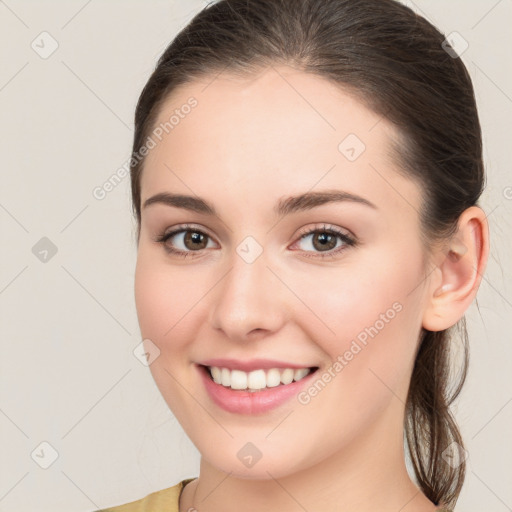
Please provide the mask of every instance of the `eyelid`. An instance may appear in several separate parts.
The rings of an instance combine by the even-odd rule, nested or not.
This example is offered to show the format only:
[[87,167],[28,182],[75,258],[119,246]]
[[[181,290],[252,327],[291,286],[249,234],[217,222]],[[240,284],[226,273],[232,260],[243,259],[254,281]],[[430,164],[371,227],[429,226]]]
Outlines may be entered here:
[[315,232],[333,232],[337,234],[345,236],[349,238],[355,239],[355,235],[352,234],[349,230],[325,223],[318,223],[313,226],[314,227],[308,226],[300,229],[298,234],[299,238],[309,235]]
[[157,235],[157,238],[166,238],[175,234],[185,231],[196,231],[202,233],[206,235],[211,239],[215,239],[215,237],[209,233],[207,229],[199,225],[193,224],[186,223],[180,224],[175,226],[171,229],[169,231],[165,230],[161,235]]

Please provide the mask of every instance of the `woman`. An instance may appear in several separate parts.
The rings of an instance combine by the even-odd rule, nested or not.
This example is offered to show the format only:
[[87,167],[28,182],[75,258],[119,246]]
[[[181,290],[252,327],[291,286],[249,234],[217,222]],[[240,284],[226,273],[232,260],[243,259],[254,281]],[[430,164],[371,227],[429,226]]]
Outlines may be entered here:
[[[465,380],[467,350],[457,386],[449,373],[450,336],[458,326],[466,343],[464,314],[477,293],[489,252],[488,225],[478,202],[484,183],[480,127],[471,80],[456,51],[430,23],[394,0],[222,0],[202,10],[166,49],[142,93],[136,109],[131,181],[138,242],[135,291],[138,318],[152,375],[169,407],[201,454],[200,475],[110,511],[286,511],[429,512],[454,509],[465,476],[465,446],[449,408]],[[416,483],[406,470],[404,436]]]

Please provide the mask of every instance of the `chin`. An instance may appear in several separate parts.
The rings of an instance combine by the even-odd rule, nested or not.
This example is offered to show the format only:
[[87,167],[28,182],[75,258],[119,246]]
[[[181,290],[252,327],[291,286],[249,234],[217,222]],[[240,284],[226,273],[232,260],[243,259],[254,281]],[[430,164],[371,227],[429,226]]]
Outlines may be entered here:
[[[285,478],[299,471],[304,470],[317,462],[309,459],[307,453],[302,450],[297,450],[296,445],[290,446],[288,451],[282,449],[282,445],[268,445],[260,448],[260,458],[254,461],[244,461],[244,455],[252,450],[243,447],[250,442],[250,436],[245,440],[231,440],[229,444],[218,445],[215,452],[211,452],[212,446],[198,448],[204,460],[209,464],[232,477],[247,480],[270,480],[276,478]],[[225,456],[229,453],[234,455],[229,457]],[[256,440],[255,445],[260,446]]]

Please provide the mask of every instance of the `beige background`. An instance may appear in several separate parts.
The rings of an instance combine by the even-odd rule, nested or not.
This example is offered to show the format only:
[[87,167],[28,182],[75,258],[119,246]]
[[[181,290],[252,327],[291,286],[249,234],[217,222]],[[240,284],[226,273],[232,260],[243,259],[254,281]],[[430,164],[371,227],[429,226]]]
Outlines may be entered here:
[[[0,71],[0,138],[2,151],[0,197],[1,254],[0,277],[0,321],[2,348],[0,363],[0,511],[81,512],[130,501],[198,474],[199,455],[163,401],[147,369],[132,353],[140,341],[133,295],[133,278],[136,253],[129,197],[129,179],[125,179],[101,201],[92,195],[130,156],[135,102],[156,61],[175,34],[207,2],[196,0],[138,1],[100,0],[56,2],[0,1],[1,66]],[[457,31],[470,45],[462,57],[473,77],[483,127],[488,184],[481,203],[489,216],[492,256],[476,303],[467,314],[471,345],[471,365],[468,381],[455,411],[469,451],[468,476],[457,509],[462,512],[504,512],[512,509],[512,342],[512,284],[510,275],[512,190],[511,157],[512,75],[510,67],[512,0],[419,0],[407,3],[419,10],[446,34]],[[42,59],[41,52],[50,51],[52,43],[59,45],[54,53]],[[57,250],[53,256],[49,242],[41,239],[46,236]]]

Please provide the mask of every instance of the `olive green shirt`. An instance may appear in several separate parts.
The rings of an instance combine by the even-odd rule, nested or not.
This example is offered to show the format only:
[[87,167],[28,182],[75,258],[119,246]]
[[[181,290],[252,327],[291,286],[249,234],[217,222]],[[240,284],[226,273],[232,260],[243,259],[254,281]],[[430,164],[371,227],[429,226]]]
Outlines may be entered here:
[[[142,499],[125,504],[96,511],[97,512],[179,512],[179,499],[184,486],[197,478],[188,478],[171,487],[152,493]],[[454,512],[445,508],[441,508],[436,512]]]
[[142,499],[125,504],[103,509],[96,512],[179,512],[179,501],[182,490],[186,484],[187,484],[196,478],[188,478],[171,487],[151,493]]

